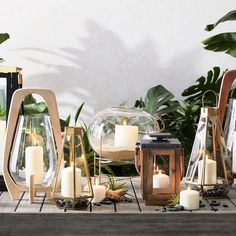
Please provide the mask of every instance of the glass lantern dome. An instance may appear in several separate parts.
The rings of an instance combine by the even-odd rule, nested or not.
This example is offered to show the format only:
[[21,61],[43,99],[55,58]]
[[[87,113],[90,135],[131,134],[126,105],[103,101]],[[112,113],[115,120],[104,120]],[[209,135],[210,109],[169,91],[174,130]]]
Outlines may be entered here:
[[94,150],[101,156],[112,161],[134,161],[134,154],[136,143],[149,134],[153,132],[159,132],[160,130],[158,123],[156,118],[141,109],[136,108],[112,107],[107,109],[106,109],[99,112],[94,116],[93,120],[89,126],[88,133],[88,137],[91,145]]
[[53,181],[56,169],[57,157],[54,139],[51,124],[50,117],[45,114],[40,114],[36,115],[23,115],[19,116],[19,118],[15,137],[14,139],[12,151],[9,162],[9,168],[11,175],[15,182],[19,185],[23,185],[29,186],[30,182],[30,175],[34,173],[35,185],[38,187],[47,187],[51,185]]

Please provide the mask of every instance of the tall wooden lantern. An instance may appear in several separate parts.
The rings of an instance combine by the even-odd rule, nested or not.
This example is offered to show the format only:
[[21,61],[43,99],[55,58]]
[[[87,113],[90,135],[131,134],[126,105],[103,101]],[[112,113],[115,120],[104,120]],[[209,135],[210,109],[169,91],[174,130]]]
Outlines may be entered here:
[[0,67],[0,191],[5,191],[7,190],[3,177],[2,169],[3,149],[3,145],[5,137],[6,125],[7,120],[11,101],[14,91],[22,87],[22,79],[21,68],[15,67]]
[[[9,112],[8,124],[6,132],[5,148],[3,164],[3,174],[10,195],[12,199],[18,199],[20,192],[30,192],[30,201],[34,201],[35,192],[46,192],[48,197],[50,197],[52,190],[58,157],[61,153],[62,148],[61,147],[62,143],[60,126],[56,100],[54,93],[52,91],[43,89],[21,89],[14,92]],[[28,115],[20,113],[22,104],[25,98],[31,94],[36,94],[41,96],[47,104],[48,110],[48,114],[44,114]]]
[[181,184],[181,178],[183,170],[183,158],[181,146],[179,140],[170,138],[162,139],[155,138],[151,140],[142,140],[140,144],[141,154],[141,178],[142,196],[144,201],[146,205],[164,205],[168,203],[168,202],[174,194],[178,194],[180,192]]

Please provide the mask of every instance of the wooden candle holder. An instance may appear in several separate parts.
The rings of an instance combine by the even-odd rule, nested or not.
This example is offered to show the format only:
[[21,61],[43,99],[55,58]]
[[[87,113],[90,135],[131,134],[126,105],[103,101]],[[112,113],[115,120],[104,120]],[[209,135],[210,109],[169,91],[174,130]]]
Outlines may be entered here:
[[[58,112],[56,100],[54,93],[52,91],[44,89],[21,89],[14,92],[9,112],[8,124],[6,132],[5,147],[4,157],[3,162],[3,173],[7,188],[12,199],[18,199],[20,192],[29,192],[29,187],[22,185],[18,185],[14,180],[9,171],[9,162],[14,138],[17,126],[18,117],[20,113],[21,107],[25,97],[31,94],[37,94],[41,96],[45,101],[47,103],[48,111],[50,117],[55,143],[57,150],[57,159],[62,153],[62,142],[61,131]],[[52,190],[52,186],[45,187],[35,188],[35,191],[44,192],[48,194],[46,195],[50,198]]]

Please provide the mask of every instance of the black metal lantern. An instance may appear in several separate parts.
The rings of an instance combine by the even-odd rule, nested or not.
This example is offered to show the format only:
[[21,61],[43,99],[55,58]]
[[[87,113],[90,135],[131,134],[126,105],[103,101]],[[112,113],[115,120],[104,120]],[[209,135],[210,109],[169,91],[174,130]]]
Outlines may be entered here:
[[10,105],[12,97],[14,91],[20,88],[22,88],[22,77],[21,70],[23,69],[16,67],[0,67],[0,191],[6,191],[7,189],[5,185],[2,173],[2,166],[3,144],[5,137],[6,122],[7,122]]

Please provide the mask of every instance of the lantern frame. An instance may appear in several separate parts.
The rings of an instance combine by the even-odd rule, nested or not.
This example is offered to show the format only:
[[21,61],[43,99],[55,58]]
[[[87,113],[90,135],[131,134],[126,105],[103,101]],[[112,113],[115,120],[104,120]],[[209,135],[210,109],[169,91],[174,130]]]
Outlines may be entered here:
[[198,126],[195,137],[192,150],[189,161],[185,179],[185,184],[193,189],[199,190],[203,198],[221,198],[226,197],[230,187],[232,183],[231,176],[231,172],[227,164],[228,157],[226,144],[225,143],[224,136],[220,120],[220,115],[218,107],[203,107],[201,109],[201,113]]
[[31,182],[30,187],[17,184],[14,180],[10,173],[9,168],[9,164],[11,152],[12,147],[15,134],[17,127],[17,123],[23,101],[24,101],[25,97],[31,94],[38,94],[44,99],[47,104],[48,110],[48,114],[50,118],[57,152],[57,160],[61,153],[61,146],[62,140],[61,135],[61,131],[58,112],[56,98],[53,92],[49,90],[45,89],[31,88],[33,89],[24,89],[16,90],[13,95],[9,112],[8,124],[6,132],[5,146],[3,164],[3,173],[7,188],[12,199],[18,199],[20,192],[30,192],[30,198],[33,202],[35,192],[43,192],[47,193],[47,197],[51,197],[52,185],[45,187],[34,187]]
[[[61,194],[60,189],[60,183],[62,182],[61,175],[63,169],[62,166],[64,166],[64,155],[62,154],[59,160],[58,164],[55,178],[55,182],[52,195],[55,200],[57,205],[60,209],[69,210],[84,210],[90,205],[92,200],[94,196],[93,191],[89,167],[87,162],[87,158],[84,145],[82,133],[83,131],[81,127],[66,127],[63,136],[63,151],[65,147],[69,149],[69,166],[73,165],[72,166],[73,172],[72,171],[73,187],[73,197],[66,197]],[[77,164],[83,162],[87,183],[86,187],[87,189],[81,192],[85,195],[77,196],[76,190],[77,186],[76,173],[76,168]],[[78,158],[76,158],[76,147],[80,146],[81,150],[81,160]],[[66,145],[66,138],[69,137],[69,145]],[[78,145],[76,141],[76,137],[79,139]]]
[[[169,138],[163,141],[142,140],[140,144],[140,153],[141,161],[140,159],[141,171],[141,182],[142,196],[144,201],[146,205],[166,205],[173,195],[179,194],[181,187],[181,179],[183,175],[183,171],[184,166],[183,161],[183,152],[180,143],[178,139],[173,139]],[[153,188],[153,176],[155,173],[154,169],[155,161],[156,156],[162,156],[162,158],[168,157],[168,163],[170,183],[169,188]]]
[[[0,70],[0,79],[6,79],[6,102],[5,106],[6,110],[6,121],[4,118],[3,122],[4,121],[7,123],[12,96],[15,90],[22,88],[23,80],[21,70],[22,72],[22,69],[18,67],[2,67],[1,65]],[[0,170],[0,191],[7,191],[7,189],[6,185],[4,181],[2,170]],[[0,157],[0,161],[3,162],[3,160],[1,160],[1,154],[3,159],[3,153],[1,149],[0,151],[1,152]]]

